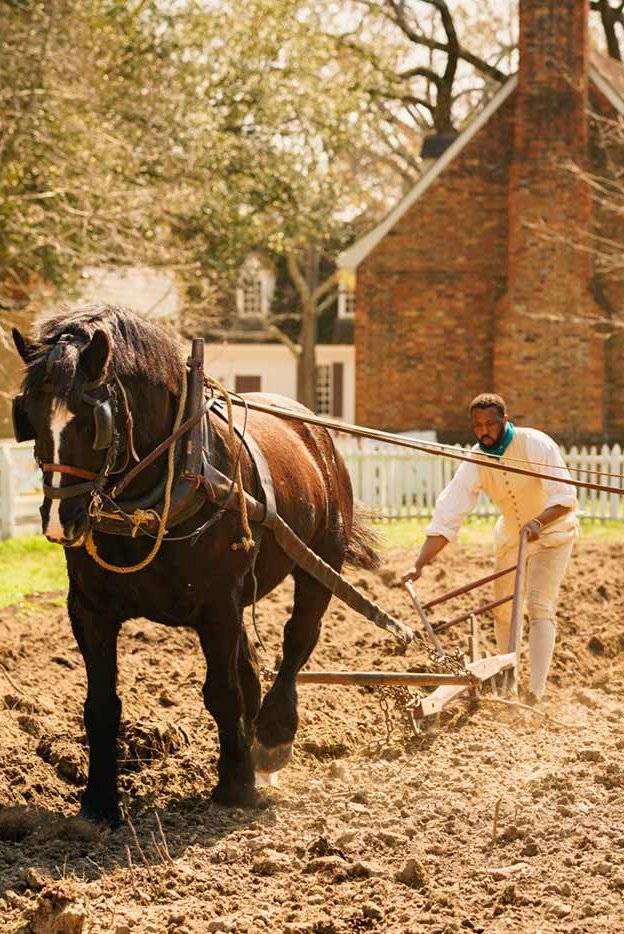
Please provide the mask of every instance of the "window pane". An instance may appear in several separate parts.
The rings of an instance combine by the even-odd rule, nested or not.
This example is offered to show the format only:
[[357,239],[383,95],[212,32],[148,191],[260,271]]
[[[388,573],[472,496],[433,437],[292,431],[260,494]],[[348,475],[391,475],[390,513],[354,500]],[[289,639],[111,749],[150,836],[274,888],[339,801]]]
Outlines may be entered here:
[[240,285],[241,301],[239,310],[242,317],[259,317],[263,315],[262,300],[262,282],[260,278],[247,279]]
[[331,365],[319,365],[316,369],[316,414],[327,415],[332,415],[333,389],[332,369]]

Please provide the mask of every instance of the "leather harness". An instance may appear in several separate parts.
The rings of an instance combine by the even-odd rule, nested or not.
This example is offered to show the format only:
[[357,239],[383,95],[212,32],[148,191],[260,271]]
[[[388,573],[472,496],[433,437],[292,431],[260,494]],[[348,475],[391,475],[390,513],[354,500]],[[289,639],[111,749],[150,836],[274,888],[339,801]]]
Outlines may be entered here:
[[[206,399],[203,369],[203,339],[195,339],[188,363],[188,385],[185,418],[180,427],[108,489],[107,482],[113,471],[119,447],[119,436],[113,421],[110,444],[103,465],[98,474],[65,465],[42,465],[43,469],[73,475],[87,481],[64,487],[44,486],[45,496],[62,499],[90,492],[92,496],[90,510],[93,531],[108,534],[134,536],[139,532],[155,533],[160,523],[166,478],[140,499],[124,500],[119,497],[139,473],[175,445],[175,481],[173,486],[167,528],[173,528],[193,517],[208,500],[217,507],[217,513],[188,537],[199,536],[227,511],[240,511],[239,494],[235,483],[214,465],[210,420],[211,413],[228,423],[228,417],[222,403],[213,397]],[[306,545],[278,514],[273,480],[268,463],[260,447],[250,433],[234,425],[234,430],[250,456],[258,498],[242,490],[249,519],[268,528],[289,558],[356,611],[406,643],[415,637],[412,629],[391,617],[354,587]],[[127,450],[133,450],[130,410],[122,388],[126,410]],[[113,395],[110,384],[106,384],[107,399]]]

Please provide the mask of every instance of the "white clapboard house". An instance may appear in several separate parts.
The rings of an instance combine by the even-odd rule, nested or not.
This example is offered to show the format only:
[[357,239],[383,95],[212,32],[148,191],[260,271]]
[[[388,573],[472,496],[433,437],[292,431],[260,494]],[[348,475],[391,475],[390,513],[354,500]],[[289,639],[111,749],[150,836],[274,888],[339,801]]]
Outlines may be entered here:
[[[272,322],[276,292],[276,271],[257,255],[251,255],[244,264],[235,293],[226,328],[207,329],[205,365],[209,373],[229,388],[239,392],[263,391],[296,398],[297,376],[297,362],[293,342],[286,337],[280,338]],[[353,292],[340,288],[323,314],[325,318],[316,350],[317,363],[316,382],[316,410],[318,414],[330,416],[349,422],[354,421],[355,403],[355,386],[353,332],[354,307]]]

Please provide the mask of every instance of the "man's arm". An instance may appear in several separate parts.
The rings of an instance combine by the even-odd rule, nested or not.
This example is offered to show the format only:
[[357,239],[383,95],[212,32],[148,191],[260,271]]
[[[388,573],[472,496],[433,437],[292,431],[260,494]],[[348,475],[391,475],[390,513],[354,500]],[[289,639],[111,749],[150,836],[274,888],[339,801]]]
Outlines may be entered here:
[[402,578],[403,583],[409,580],[417,580],[421,575],[423,567],[432,562],[435,557],[450,542],[455,540],[462,522],[475,506],[480,488],[478,471],[475,464],[464,461],[451,481],[438,497],[432,521],[426,530],[426,538],[416,559],[414,567],[405,573]]
[[538,516],[526,523],[521,532],[527,532],[528,541],[533,541],[537,540],[543,527],[557,520],[567,513],[571,511],[571,507],[562,505],[554,505],[545,508]]
[[428,535],[425,540],[422,546],[419,554],[415,562],[414,568],[406,572],[401,579],[402,583],[412,580],[414,581],[419,579],[422,573],[422,569],[432,561],[443,549],[449,542],[443,535]]
[[542,481],[547,498],[544,510],[521,529],[527,532],[529,541],[537,540],[543,527],[555,521],[576,508],[578,504],[574,487],[566,484],[565,480],[571,478],[558,446],[553,439],[541,432],[532,430],[527,439],[527,453],[529,461],[533,463],[537,471],[552,474],[552,479]]

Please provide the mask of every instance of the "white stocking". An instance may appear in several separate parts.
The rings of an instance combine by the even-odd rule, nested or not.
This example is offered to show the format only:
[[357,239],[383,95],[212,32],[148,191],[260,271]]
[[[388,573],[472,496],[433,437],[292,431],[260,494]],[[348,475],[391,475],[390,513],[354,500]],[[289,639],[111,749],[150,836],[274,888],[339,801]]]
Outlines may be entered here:
[[550,619],[537,619],[530,622],[529,642],[530,670],[531,689],[539,700],[543,696],[553,655],[556,632],[555,623]]

